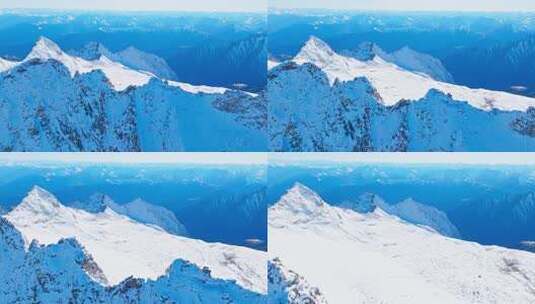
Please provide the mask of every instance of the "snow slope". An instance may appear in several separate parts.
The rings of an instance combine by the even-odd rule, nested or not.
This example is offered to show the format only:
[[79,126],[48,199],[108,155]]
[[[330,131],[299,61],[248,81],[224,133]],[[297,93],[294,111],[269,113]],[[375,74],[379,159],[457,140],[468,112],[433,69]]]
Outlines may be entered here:
[[95,214],[63,206],[53,195],[38,187],[34,187],[24,200],[4,217],[20,231],[24,237],[27,248],[34,239],[43,244],[53,244],[65,238],[75,238],[92,256],[108,280],[108,284],[116,285],[130,276],[154,280],[165,274],[168,267],[178,258],[191,262],[200,268],[207,267],[211,270],[211,274],[214,278],[234,280],[242,287],[261,293],[266,293],[266,260],[263,252],[241,247],[215,243],[207,243],[203,241],[172,235],[161,230],[139,223],[108,208],[103,212]]
[[404,100],[410,100],[414,101],[424,98],[431,89],[436,89],[446,94],[450,94],[454,100],[465,101],[474,107],[488,111],[494,109],[509,111],[517,110],[525,111],[530,107],[535,106],[535,99],[509,93],[479,89],[475,89],[437,81],[425,75],[413,73],[388,62],[377,56],[370,61],[362,61],[337,54],[324,42],[312,36],[293,59],[294,63],[301,64],[309,63],[315,65],[325,72],[332,86],[337,78],[340,81],[350,81],[360,77],[365,77],[377,91],[381,103],[390,106],[394,105]]
[[200,268],[186,261],[178,259],[169,267],[166,273],[155,280],[147,280],[130,277],[117,285],[105,286],[107,282],[105,275],[89,253],[74,239],[62,239],[57,243],[45,246],[33,241],[27,249],[22,235],[13,225],[4,218],[0,218],[0,272],[2,278],[0,285],[0,292],[2,303],[10,304],[27,303],[56,303],[149,304],[180,303],[203,304],[221,304],[234,302],[255,304],[265,303],[265,296],[240,287],[233,281],[213,279],[208,268]]
[[329,205],[311,190],[301,185],[296,185],[283,196],[280,201],[269,209],[269,254],[271,258],[279,258],[287,268],[299,274],[322,293],[328,303],[404,304],[433,303],[509,303],[526,304],[535,302],[535,257],[532,253],[473,243],[445,237],[433,231],[410,224],[386,213],[379,208],[371,213],[363,214]]

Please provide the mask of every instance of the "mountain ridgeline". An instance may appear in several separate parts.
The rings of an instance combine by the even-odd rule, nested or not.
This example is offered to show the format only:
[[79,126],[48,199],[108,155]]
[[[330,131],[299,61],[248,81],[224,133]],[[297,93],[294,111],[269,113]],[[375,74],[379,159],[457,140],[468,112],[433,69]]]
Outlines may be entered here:
[[313,36],[293,59],[272,66],[268,74],[268,118],[270,150],[275,151],[531,151],[535,149],[535,99],[503,92],[467,88],[450,83],[438,81],[420,72],[412,72],[396,65],[392,55],[386,60],[378,56],[358,59],[357,55],[339,55],[322,41]]
[[[101,54],[97,59],[89,60],[64,53],[54,42],[42,37],[23,61],[5,64],[0,76],[0,150],[5,151],[230,151],[257,151],[266,149],[266,107],[255,94],[222,88],[191,85],[157,77],[152,72],[130,68]],[[124,53],[109,55],[125,62],[136,56],[143,56],[143,52],[128,56]],[[153,57],[149,57],[146,61],[136,60],[142,63],[150,62],[162,63]]]
[[62,205],[52,194],[41,188],[35,186],[18,206],[0,218],[0,273],[3,278],[0,287],[1,302],[10,304],[31,302],[56,303],[66,301],[70,303],[222,303],[265,303],[265,264],[264,253],[245,248],[217,243],[209,243],[170,234],[165,231],[117,213],[110,208],[94,213]]

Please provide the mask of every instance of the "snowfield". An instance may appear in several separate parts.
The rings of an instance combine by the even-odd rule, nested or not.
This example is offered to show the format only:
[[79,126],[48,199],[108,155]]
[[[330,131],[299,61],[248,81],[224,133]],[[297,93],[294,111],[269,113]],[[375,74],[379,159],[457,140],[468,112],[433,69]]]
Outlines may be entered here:
[[[430,229],[408,223],[377,208],[371,213],[363,214],[329,205],[310,189],[297,184],[269,209],[269,252],[270,258],[302,277],[307,282],[304,294],[313,286],[325,299],[327,303],[397,304],[458,303],[505,303],[528,304],[535,302],[535,254],[493,246],[484,246],[474,243],[446,237]],[[295,283],[287,282],[288,298],[295,297]],[[324,303],[319,300],[315,302],[288,301],[288,303]],[[274,286],[278,297],[282,286]]]
[[164,275],[171,264],[179,258],[196,265],[200,268],[208,267],[213,278],[232,280],[244,288],[259,293],[266,293],[266,260],[265,253],[247,248],[216,243],[211,243],[170,234],[163,230],[139,223],[108,208],[102,213],[92,213],[64,206],[52,195],[39,187],[35,187],[22,202],[4,217],[22,233],[27,249],[33,239],[45,245],[58,243],[62,239],[75,238],[93,258],[95,262],[102,270],[108,285],[115,285],[130,277],[155,280]]

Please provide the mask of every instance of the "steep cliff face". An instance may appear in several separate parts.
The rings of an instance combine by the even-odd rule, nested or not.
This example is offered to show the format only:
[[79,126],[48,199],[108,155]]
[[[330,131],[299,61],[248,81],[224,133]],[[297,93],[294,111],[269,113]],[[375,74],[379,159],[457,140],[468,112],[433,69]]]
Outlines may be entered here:
[[327,302],[318,288],[311,286],[304,277],[293,271],[286,268],[279,258],[275,258],[268,262],[268,295],[269,299],[268,303],[287,304],[326,304]]

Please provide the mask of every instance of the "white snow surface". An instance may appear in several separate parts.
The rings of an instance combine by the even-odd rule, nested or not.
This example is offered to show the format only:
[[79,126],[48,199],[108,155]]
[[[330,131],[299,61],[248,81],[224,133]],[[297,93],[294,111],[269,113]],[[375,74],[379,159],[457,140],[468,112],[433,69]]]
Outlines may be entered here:
[[0,57],[0,72],[2,72],[12,68],[13,67],[18,63],[16,62],[7,60]]
[[193,85],[186,83],[174,81],[167,81],[168,84],[175,87],[178,87],[184,91],[195,94],[201,93],[212,94],[223,94],[228,90],[227,88],[219,87],[215,87],[200,85]]
[[379,207],[373,213],[361,214],[350,210],[330,206],[311,190],[301,185],[296,185],[283,196],[280,201],[269,209],[269,258],[280,258],[287,268],[300,274],[323,294],[328,303],[345,304],[414,304],[441,303],[474,304],[505,303],[526,304],[535,302],[535,254],[493,246],[483,246],[475,243],[445,237],[431,230],[410,224],[384,212]]
[[256,292],[265,293],[267,288],[265,280],[267,274],[265,253],[248,248],[217,243],[209,243],[199,240],[176,236],[155,228],[139,223],[108,208],[103,212],[95,214],[64,206],[51,194],[36,185],[23,201],[4,217],[14,225],[23,234],[27,247],[33,239],[42,244],[53,244],[64,238],[75,238],[93,258],[103,271],[110,285],[114,285],[131,276],[139,278],[156,279],[164,274],[173,261],[180,258],[202,267],[209,267],[214,278],[235,280],[240,286]]
[[381,98],[380,102],[387,106],[394,105],[403,100],[410,100],[415,101],[423,98],[432,88],[451,95],[454,100],[467,102],[474,107],[488,111],[495,109],[506,111],[525,111],[530,107],[535,107],[535,99],[527,97],[504,92],[470,88],[463,86],[437,81],[426,75],[408,71],[377,56],[369,61],[360,61],[354,58],[340,55],[333,51],[326,43],[315,37],[311,37],[292,61],[300,65],[307,63],[313,64],[325,72],[331,85],[337,81],[349,81],[359,77],[366,77],[377,91]]

